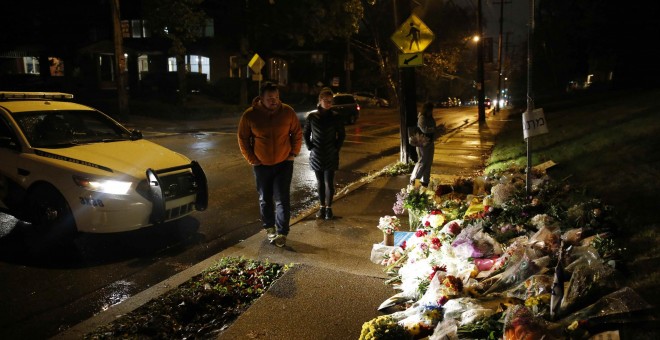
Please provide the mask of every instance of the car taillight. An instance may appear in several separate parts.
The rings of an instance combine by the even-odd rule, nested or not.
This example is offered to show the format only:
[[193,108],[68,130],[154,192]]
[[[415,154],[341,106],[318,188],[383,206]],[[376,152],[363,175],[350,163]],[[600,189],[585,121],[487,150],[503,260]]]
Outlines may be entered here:
[[361,109],[359,104],[356,104],[357,110],[360,110]]

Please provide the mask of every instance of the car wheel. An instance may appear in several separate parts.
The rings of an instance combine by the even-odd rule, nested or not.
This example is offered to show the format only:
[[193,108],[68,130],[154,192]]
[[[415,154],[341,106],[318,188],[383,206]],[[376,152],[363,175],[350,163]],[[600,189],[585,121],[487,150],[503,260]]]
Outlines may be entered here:
[[76,231],[76,227],[70,207],[64,198],[57,189],[48,184],[42,184],[31,189],[26,199],[26,203],[25,219],[31,223],[38,232],[64,236],[70,235]]
[[351,124],[349,125],[355,124],[357,120],[357,116],[355,115],[350,115],[348,119],[348,124]]

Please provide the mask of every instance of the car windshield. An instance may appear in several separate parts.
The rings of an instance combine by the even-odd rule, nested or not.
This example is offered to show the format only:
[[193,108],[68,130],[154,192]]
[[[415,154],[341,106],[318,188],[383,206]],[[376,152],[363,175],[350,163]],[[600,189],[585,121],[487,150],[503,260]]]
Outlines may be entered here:
[[127,140],[131,138],[131,132],[99,112],[91,110],[64,110],[60,111],[44,111],[24,112],[13,114],[15,119],[31,145],[35,147],[64,147],[81,144]]
[[355,103],[353,96],[335,96],[333,99],[333,104],[336,105],[348,104]]

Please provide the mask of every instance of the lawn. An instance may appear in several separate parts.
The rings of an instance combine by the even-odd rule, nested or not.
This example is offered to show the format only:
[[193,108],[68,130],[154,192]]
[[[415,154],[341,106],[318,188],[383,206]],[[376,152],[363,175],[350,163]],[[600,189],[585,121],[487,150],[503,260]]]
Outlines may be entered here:
[[[549,133],[531,138],[532,166],[551,160],[558,164],[547,171],[550,176],[571,185],[581,187],[587,195],[600,198],[604,202],[615,207],[619,220],[621,245],[626,249],[626,268],[628,286],[636,290],[650,303],[657,306],[660,299],[655,290],[660,283],[660,276],[657,271],[660,255],[658,227],[660,219],[655,213],[659,206],[657,195],[660,189],[660,104],[657,100],[660,90],[610,92],[597,94],[584,94],[559,101],[535,104],[544,110]],[[521,121],[515,118],[498,137],[485,171],[526,165],[527,159],[526,144],[522,136]],[[520,117],[512,113],[511,117]]]

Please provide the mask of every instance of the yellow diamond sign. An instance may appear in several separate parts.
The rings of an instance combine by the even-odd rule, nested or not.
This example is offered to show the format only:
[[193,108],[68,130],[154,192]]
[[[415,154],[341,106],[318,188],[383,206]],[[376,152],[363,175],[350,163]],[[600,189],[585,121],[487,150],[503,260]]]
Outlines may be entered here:
[[424,51],[433,40],[434,36],[433,32],[422,22],[420,18],[413,14],[399,27],[399,29],[392,34],[391,39],[403,53],[415,53]]

